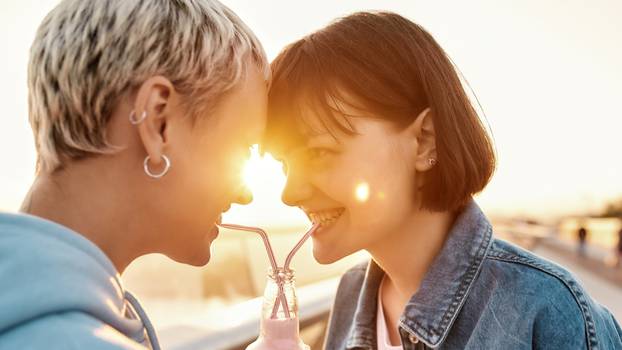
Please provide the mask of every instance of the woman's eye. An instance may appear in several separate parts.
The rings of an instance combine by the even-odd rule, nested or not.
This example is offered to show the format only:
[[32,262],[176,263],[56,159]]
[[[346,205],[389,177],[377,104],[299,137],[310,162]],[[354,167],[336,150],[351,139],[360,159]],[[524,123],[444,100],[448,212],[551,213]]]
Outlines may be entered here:
[[311,148],[307,150],[307,155],[309,160],[319,160],[324,158],[335,153],[331,150],[326,148],[315,147],[317,148]]

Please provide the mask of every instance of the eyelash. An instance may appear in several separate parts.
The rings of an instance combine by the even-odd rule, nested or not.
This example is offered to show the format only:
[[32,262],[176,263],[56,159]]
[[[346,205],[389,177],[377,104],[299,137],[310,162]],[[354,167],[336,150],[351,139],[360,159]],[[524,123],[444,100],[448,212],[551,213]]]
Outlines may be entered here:
[[[336,152],[330,149],[322,147],[312,147],[308,148],[304,151],[306,162],[321,162],[325,157],[330,156],[336,154]],[[282,169],[284,174],[288,174],[289,166],[286,160],[281,158],[276,159],[282,164]]]
[[310,160],[317,160],[318,158],[322,158],[331,155],[333,155],[335,152],[327,148],[319,147],[313,147],[315,148],[311,148],[307,149],[307,155]]

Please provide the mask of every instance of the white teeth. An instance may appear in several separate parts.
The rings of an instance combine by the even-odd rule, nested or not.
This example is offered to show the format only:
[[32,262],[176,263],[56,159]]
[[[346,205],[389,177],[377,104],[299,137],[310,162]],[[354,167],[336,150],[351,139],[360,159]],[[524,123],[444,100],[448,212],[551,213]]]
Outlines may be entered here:
[[342,215],[345,209],[338,209],[332,210],[312,213],[308,213],[310,218],[313,223],[319,223],[323,225],[327,225],[333,222]]

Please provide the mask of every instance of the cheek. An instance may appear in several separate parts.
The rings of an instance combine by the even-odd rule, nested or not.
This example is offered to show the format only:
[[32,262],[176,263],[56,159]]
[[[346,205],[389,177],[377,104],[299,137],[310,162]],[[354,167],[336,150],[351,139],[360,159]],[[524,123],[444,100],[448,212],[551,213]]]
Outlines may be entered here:
[[412,211],[415,206],[414,174],[398,164],[387,160],[383,163],[370,161],[366,164],[376,164],[372,167],[366,168],[360,167],[358,172],[353,173],[340,181],[340,186],[335,186],[335,190],[340,192],[340,201],[349,213],[349,226],[354,230],[360,232],[374,232],[378,234],[386,229],[390,229],[404,220]]
[[231,187],[230,182],[231,177],[226,175],[228,171],[224,169],[229,166],[217,147],[198,143],[188,143],[185,150],[177,155],[176,159],[172,160],[171,173],[174,184],[170,190],[175,193],[176,201],[175,211],[182,215],[190,217],[194,221],[204,221],[203,226],[207,225],[208,221],[213,222],[217,219],[221,209],[227,205],[228,191]]
[[408,183],[404,183],[394,178],[389,178],[365,183],[365,187],[369,194],[365,200],[355,199],[348,205],[348,209],[351,215],[352,225],[357,229],[371,230],[379,233],[383,227],[389,228],[402,221],[408,214],[413,207],[413,199],[411,193],[408,189]]

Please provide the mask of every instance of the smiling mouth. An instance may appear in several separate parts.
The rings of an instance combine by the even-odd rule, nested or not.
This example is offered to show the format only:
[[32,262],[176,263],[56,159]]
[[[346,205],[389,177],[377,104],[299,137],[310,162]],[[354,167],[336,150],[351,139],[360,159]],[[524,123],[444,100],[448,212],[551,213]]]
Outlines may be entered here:
[[319,224],[322,226],[329,226],[335,223],[339,218],[345,211],[345,208],[338,208],[336,209],[324,210],[306,213],[313,224]]

